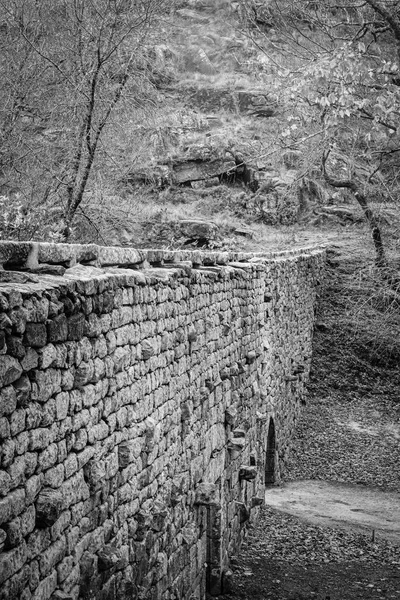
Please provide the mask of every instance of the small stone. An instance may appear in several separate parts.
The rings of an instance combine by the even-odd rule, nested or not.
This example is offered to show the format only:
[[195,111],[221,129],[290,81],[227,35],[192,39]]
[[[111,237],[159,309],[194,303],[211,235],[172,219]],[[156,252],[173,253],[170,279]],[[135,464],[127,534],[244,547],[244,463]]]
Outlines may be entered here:
[[25,330],[27,321],[27,312],[25,308],[20,307],[10,312],[10,319],[12,323],[13,327],[13,331],[18,334],[23,334]]
[[122,470],[128,466],[139,458],[142,450],[142,444],[139,439],[135,439],[122,442],[118,447],[118,454],[119,466]]
[[235,594],[237,590],[233,575],[233,573],[231,570],[227,570],[223,572],[222,581],[222,586],[223,594],[230,594],[234,595]]
[[142,357],[144,360],[148,360],[150,358],[155,354],[155,350],[154,346],[150,341],[146,340],[142,342],[141,347],[142,353]]
[[192,343],[196,341],[198,336],[197,331],[195,327],[190,327],[188,334],[188,341]]
[[228,407],[225,412],[225,423],[230,426],[233,427],[236,425],[238,416],[237,409],[234,407]]
[[220,504],[218,485],[207,483],[200,483],[195,492],[195,498],[194,503],[197,505],[210,505],[219,506]]
[[91,459],[85,466],[84,471],[85,475],[85,479],[91,491],[101,488],[102,483],[105,479],[106,473],[104,461],[100,461],[95,459]]
[[255,361],[257,357],[257,353],[253,350],[249,352],[248,351],[246,358],[248,363],[251,363]]
[[258,471],[256,466],[252,466],[242,465],[239,471],[239,479],[249,481],[253,480],[257,477]]
[[260,497],[253,497],[251,500],[251,505],[252,509],[254,507],[260,506],[264,504],[264,499]]
[[13,385],[17,399],[18,406],[26,406],[29,399],[32,387],[31,383],[27,375],[23,375],[13,383]]
[[103,572],[112,568],[117,565],[121,558],[120,552],[117,548],[109,546],[105,546],[98,554],[98,571]]
[[7,298],[2,294],[0,294],[0,310],[3,311],[7,311],[9,308],[9,304]]
[[10,318],[7,314],[3,313],[1,314],[0,315],[0,328],[9,332],[10,334],[12,326],[12,322]]
[[238,452],[242,451],[246,444],[246,438],[244,437],[235,437],[227,441],[227,447],[228,451],[233,452]]

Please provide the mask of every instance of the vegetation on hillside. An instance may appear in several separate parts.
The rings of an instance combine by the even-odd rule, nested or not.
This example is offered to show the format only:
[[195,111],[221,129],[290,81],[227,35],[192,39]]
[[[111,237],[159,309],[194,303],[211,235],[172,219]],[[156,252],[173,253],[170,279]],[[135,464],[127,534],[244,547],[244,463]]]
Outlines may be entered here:
[[3,235],[21,234],[25,237],[52,237],[69,238],[75,213],[83,202],[89,185],[93,184],[93,173],[104,169],[116,159],[108,146],[107,131],[120,128],[125,117],[123,107],[128,104],[138,112],[152,101],[148,52],[147,46],[157,30],[157,20],[162,10],[163,0],[102,0],[46,1],[38,3],[32,0],[1,0],[0,47],[0,71],[2,83],[0,94],[0,173],[3,209],[2,222]]
[[[0,160],[0,233],[3,238],[88,241],[110,244],[179,246],[186,241],[174,223],[201,218],[215,222],[219,235],[202,241],[212,247],[228,247],[247,235],[265,237],[264,225],[343,226],[361,223],[365,216],[372,230],[379,264],[386,263],[380,228],[397,228],[400,86],[399,61],[400,2],[342,0],[319,3],[301,0],[177,1],[166,3],[161,0],[101,0],[37,3],[32,0],[0,1],[2,16],[0,31],[2,86],[0,120],[1,151]],[[204,168],[204,176],[192,172],[198,165]]]

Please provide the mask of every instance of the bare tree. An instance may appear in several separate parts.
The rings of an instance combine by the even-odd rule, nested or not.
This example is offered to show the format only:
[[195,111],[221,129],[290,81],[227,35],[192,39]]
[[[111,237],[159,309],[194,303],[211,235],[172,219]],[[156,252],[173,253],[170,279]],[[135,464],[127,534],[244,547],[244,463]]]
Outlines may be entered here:
[[0,64],[0,68],[7,83],[2,93],[4,108],[1,115],[2,157],[3,175],[22,177],[22,171],[40,179],[41,200],[62,206],[63,235],[68,240],[75,213],[82,202],[101,146],[103,134],[119,104],[128,97],[133,104],[146,101],[146,90],[149,86],[143,60],[149,38],[155,28],[156,21],[164,0],[34,0],[0,0],[3,21],[0,25],[0,45],[8,51]]

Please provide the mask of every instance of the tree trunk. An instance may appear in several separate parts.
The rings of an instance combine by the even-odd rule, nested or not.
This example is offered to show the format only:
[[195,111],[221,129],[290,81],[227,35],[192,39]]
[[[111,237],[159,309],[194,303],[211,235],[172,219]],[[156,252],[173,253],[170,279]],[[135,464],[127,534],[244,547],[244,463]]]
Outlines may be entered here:
[[345,188],[350,189],[362,209],[371,231],[376,256],[375,261],[376,266],[381,270],[387,269],[387,263],[382,236],[378,221],[373,211],[372,211],[364,194],[359,191],[358,186],[354,181],[348,180],[336,180],[327,173],[326,164],[330,151],[324,153],[322,159],[322,166],[325,179],[332,187],[339,188]]

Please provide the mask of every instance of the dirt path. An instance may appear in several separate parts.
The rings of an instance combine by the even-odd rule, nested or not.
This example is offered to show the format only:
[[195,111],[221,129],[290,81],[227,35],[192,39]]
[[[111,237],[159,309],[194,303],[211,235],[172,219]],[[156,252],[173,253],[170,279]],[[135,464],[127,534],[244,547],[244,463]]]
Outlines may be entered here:
[[[357,245],[349,244],[332,257],[326,292],[317,318],[312,373],[307,403],[298,422],[291,452],[283,468],[284,487],[268,490],[258,523],[249,529],[247,541],[238,556],[232,560],[232,576],[227,583],[225,600],[400,600],[400,404],[399,400],[400,374],[398,358],[390,359],[386,343],[393,332],[395,344],[398,337],[396,309],[393,322],[379,321],[370,299],[374,284],[369,265],[357,255]],[[382,332],[385,336],[377,354],[371,357],[370,350]],[[367,306],[356,323],[352,306]]]
[[384,538],[400,544],[400,494],[393,492],[386,492],[379,489],[372,489],[365,486],[338,483],[314,480],[303,480],[286,483],[279,487],[268,487],[265,494],[265,503],[270,507],[298,517],[304,521],[325,526],[340,527],[350,530],[358,530],[370,536],[376,540]]

